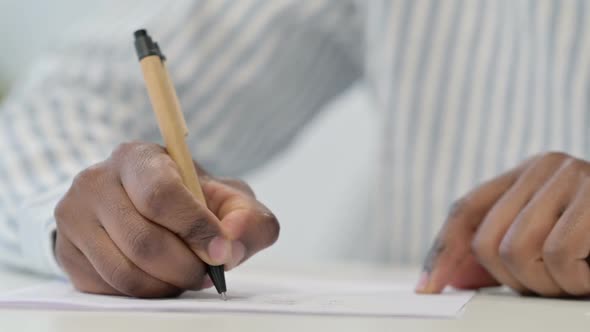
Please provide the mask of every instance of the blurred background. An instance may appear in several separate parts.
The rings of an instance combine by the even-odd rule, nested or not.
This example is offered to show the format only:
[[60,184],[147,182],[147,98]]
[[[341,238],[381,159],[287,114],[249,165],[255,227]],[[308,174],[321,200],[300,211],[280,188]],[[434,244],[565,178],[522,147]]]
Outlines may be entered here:
[[[278,217],[282,226],[280,239],[273,248],[256,257],[257,261],[266,262],[278,260],[322,262],[348,260],[363,256],[358,249],[346,244],[363,238],[363,220],[369,217],[370,203],[369,190],[374,169],[376,142],[376,115],[363,84],[359,83],[328,105],[317,120],[303,132],[289,149],[262,168],[244,177],[251,184],[258,196]],[[69,34],[80,34],[85,22],[98,20],[106,15],[126,15],[124,10],[117,13],[108,12],[114,0],[91,1],[61,0],[46,1],[20,0],[0,0],[0,44],[4,51],[0,59],[0,96],[5,95],[10,87],[46,50]],[[136,0],[124,0],[129,10],[136,12],[143,2]]]
[[12,82],[38,57],[43,50],[50,46],[52,42],[58,39],[63,32],[70,29],[79,22],[83,21],[94,12],[91,7],[100,7],[115,1],[96,1],[91,3],[72,0],[42,1],[25,0],[21,1],[15,0],[0,0],[0,43],[3,53],[0,59],[0,96],[5,95]]

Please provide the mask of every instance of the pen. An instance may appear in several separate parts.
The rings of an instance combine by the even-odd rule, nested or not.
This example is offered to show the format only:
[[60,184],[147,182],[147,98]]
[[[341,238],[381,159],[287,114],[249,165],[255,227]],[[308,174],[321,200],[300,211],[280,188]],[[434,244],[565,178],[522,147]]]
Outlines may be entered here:
[[[135,42],[135,47],[140,63],[148,93],[166,148],[170,156],[177,165],[183,182],[202,204],[206,205],[206,201],[194,166],[192,157],[185,138],[188,134],[188,129],[173,85],[165,65],[165,57],[162,53],[157,43],[152,40],[145,29],[134,32]],[[208,266],[207,271],[218,293],[226,300],[226,286],[223,266]]]

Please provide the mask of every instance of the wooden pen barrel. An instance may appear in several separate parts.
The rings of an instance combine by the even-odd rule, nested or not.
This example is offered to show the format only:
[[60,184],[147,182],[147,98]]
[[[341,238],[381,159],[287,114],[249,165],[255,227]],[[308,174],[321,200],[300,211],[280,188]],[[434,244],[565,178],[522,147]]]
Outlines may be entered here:
[[156,55],[143,57],[140,62],[141,67],[151,103],[168,153],[177,165],[183,182],[196,197],[201,202],[206,204],[206,202],[191,155],[189,148],[186,142],[186,138],[188,131],[178,100],[167,70],[163,61]]

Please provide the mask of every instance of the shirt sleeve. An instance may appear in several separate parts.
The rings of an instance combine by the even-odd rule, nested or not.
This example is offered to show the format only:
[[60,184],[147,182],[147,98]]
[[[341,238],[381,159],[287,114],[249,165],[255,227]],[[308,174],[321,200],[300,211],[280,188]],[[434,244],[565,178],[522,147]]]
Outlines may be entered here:
[[241,1],[190,1],[170,9],[160,7],[140,25],[128,24],[109,31],[109,21],[97,22],[96,29],[44,55],[17,84],[0,108],[0,147],[3,154],[0,167],[0,260],[7,264],[46,274],[63,275],[53,256],[53,241],[56,227],[52,211],[79,171],[106,158],[118,143],[131,140],[160,141],[158,128],[151,110],[132,43],[132,30],[145,26],[161,46],[168,60],[172,78],[176,86],[190,132],[189,141],[194,156],[214,174],[238,176],[262,164],[290,143],[304,125],[331,99],[361,76],[362,9],[348,1],[245,0]]

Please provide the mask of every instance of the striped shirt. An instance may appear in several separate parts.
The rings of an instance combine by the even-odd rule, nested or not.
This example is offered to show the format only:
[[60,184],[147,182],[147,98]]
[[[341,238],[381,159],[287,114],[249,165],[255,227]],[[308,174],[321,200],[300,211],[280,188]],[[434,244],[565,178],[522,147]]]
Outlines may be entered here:
[[4,153],[0,166],[0,180],[4,189],[0,194],[0,259],[9,264],[23,266],[42,273],[60,273],[52,253],[53,209],[79,170],[105,158],[118,143],[130,140],[160,141],[130,39],[132,30],[145,25],[166,52],[191,133],[189,144],[196,158],[215,174],[237,176],[260,165],[285,148],[322,107],[358,79],[366,79],[379,109],[381,141],[374,215],[367,224],[373,255],[384,262],[415,263],[421,259],[452,201],[481,181],[515,164],[528,155],[547,150],[560,150],[582,157],[589,156],[590,36],[586,22],[590,7],[585,1],[483,0],[376,0],[368,1],[341,0],[205,1],[146,2],[141,13],[131,6],[117,10],[119,18],[88,23],[81,32],[44,56],[13,90],[0,109],[0,147]]

